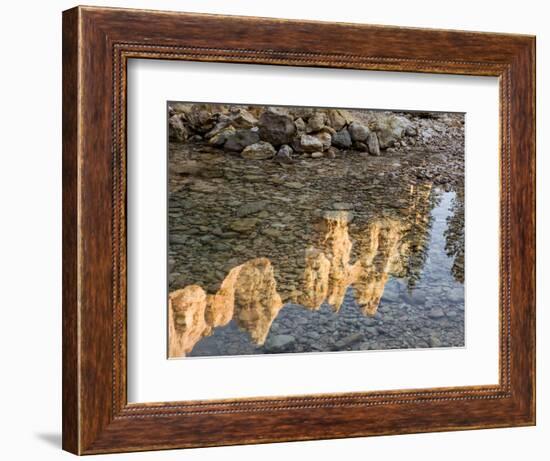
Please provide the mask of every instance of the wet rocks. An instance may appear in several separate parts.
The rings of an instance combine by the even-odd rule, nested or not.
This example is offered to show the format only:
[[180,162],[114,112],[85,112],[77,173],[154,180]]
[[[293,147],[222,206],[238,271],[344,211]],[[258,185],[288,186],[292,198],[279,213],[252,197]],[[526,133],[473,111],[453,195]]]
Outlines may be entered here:
[[363,339],[363,335],[360,331],[355,333],[351,334],[337,341],[334,345],[333,350],[343,350],[362,340]]
[[283,144],[290,144],[296,131],[296,127],[293,119],[290,115],[282,113],[273,109],[269,109],[262,113],[258,122],[259,132],[260,138],[264,141],[268,142],[274,146],[279,146]]
[[274,147],[268,142],[261,141],[256,143],[249,145],[241,152],[241,156],[247,159],[260,160],[272,158],[276,152]]
[[229,228],[235,232],[244,233],[252,232],[255,229],[259,222],[259,219],[255,218],[241,218],[233,221],[229,224]]
[[433,307],[428,313],[428,317],[432,318],[433,319],[440,319],[444,317],[445,315],[443,310],[439,307]]
[[269,202],[265,201],[254,201],[256,202],[251,202],[243,204],[236,210],[235,215],[239,217],[244,217],[258,213],[266,208]]

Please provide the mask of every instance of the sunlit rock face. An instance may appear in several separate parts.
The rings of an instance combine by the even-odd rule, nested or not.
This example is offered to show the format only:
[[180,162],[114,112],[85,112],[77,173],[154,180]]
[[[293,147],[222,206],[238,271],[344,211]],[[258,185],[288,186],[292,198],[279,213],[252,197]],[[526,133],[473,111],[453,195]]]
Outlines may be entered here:
[[252,340],[260,346],[264,343],[272,322],[283,305],[277,290],[271,262],[265,258],[257,258],[232,269],[224,280],[219,291],[209,296],[200,286],[192,285],[169,294],[169,331],[170,335],[169,352],[170,357],[186,356],[201,338],[211,333],[213,328],[225,325],[233,318],[239,327],[248,332]]
[[318,310],[327,297],[329,288],[329,277],[331,266],[331,262],[322,251],[314,248],[308,248],[305,253],[305,257],[306,267],[304,272],[303,287],[302,293],[296,301],[305,307],[314,310]]
[[259,345],[263,344],[269,331],[272,321],[277,315],[283,304],[276,288],[276,284],[271,263],[267,258],[259,258],[242,265],[237,281],[235,291],[235,313],[234,318],[238,326],[247,331],[254,342]]
[[352,245],[348,231],[348,224],[352,218],[351,212],[345,211],[332,211],[324,214],[326,232],[323,241],[327,258],[330,262],[330,267],[328,281],[328,288],[327,301],[333,308],[337,312],[342,305],[347,287],[350,283],[351,269],[349,265]]
[[358,304],[362,307],[363,313],[371,316],[375,314],[383,294],[385,285],[391,273],[395,273],[399,270],[400,256],[399,252],[403,226],[399,221],[384,219],[371,224],[359,258],[353,266],[351,271],[353,275],[352,282]]
[[207,296],[205,291],[200,286],[192,285],[176,291],[169,294],[169,355],[172,357],[183,356],[191,351],[196,343],[211,330],[205,319],[205,311],[207,303]]

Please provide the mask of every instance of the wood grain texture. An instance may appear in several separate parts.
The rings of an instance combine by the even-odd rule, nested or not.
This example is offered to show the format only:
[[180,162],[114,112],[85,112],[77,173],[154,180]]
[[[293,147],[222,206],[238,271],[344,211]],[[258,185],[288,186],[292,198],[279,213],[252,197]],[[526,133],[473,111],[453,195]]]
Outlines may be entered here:
[[[313,439],[529,425],[535,422],[535,180],[534,37],[526,36],[329,23],[84,7],[78,7],[63,14],[63,448],[77,454]],[[126,62],[135,58],[230,62],[496,76],[500,77],[501,240],[500,311],[500,380],[499,385],[436,389],[210,401],[128,404],[126,396]]]

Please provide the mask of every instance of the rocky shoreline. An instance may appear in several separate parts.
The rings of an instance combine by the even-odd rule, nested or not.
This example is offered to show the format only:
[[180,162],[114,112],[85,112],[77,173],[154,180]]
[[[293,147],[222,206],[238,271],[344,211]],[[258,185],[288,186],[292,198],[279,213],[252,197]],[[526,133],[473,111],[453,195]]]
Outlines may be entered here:
[[[226,355],[273,352],[455,346],[463,344],[463,298],[447,303],[450,310],[437,319],[428,316],[442,283],[422,288],[429,296],[405,309],[407,296],[419,289],[429,248],[434,209],[445,191],[454,191],[453,212],[446,217],[440,253],[452,263],[446,271],[457,286],[448,289],[455,295],[463,289],[463,216],[464,136],[462,114],[391,113],[376,111],[350,111],[327,109],[277,108],[176,104],[170,106],[169,187],[169,267],[171,356],[194,355]],[[441,337],[424,325],[419,330],[404,320],[414,315],[450,332]],[[397,281],[407,289],[394,304],[383,297]],[[340,319],[365,327],[361,339],[345,326]],[[385,330],[389,318],[401,319],[402,331]],[[313,315],[328,322],[332,331],[318,330]],[[308,334],[291,330],[302,323]],[[386,320],[373,324],[387,308]],[[318,340],[329,335],[332,341]]]

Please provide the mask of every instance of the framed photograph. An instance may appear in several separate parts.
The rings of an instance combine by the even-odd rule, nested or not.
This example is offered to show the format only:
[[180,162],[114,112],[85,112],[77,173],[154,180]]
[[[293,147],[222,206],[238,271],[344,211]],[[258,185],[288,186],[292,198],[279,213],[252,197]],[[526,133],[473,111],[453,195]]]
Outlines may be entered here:
[[76,7],[63,13],[63,449],[84,454],[535,425],[535,40],[532,36],[88,7]]

